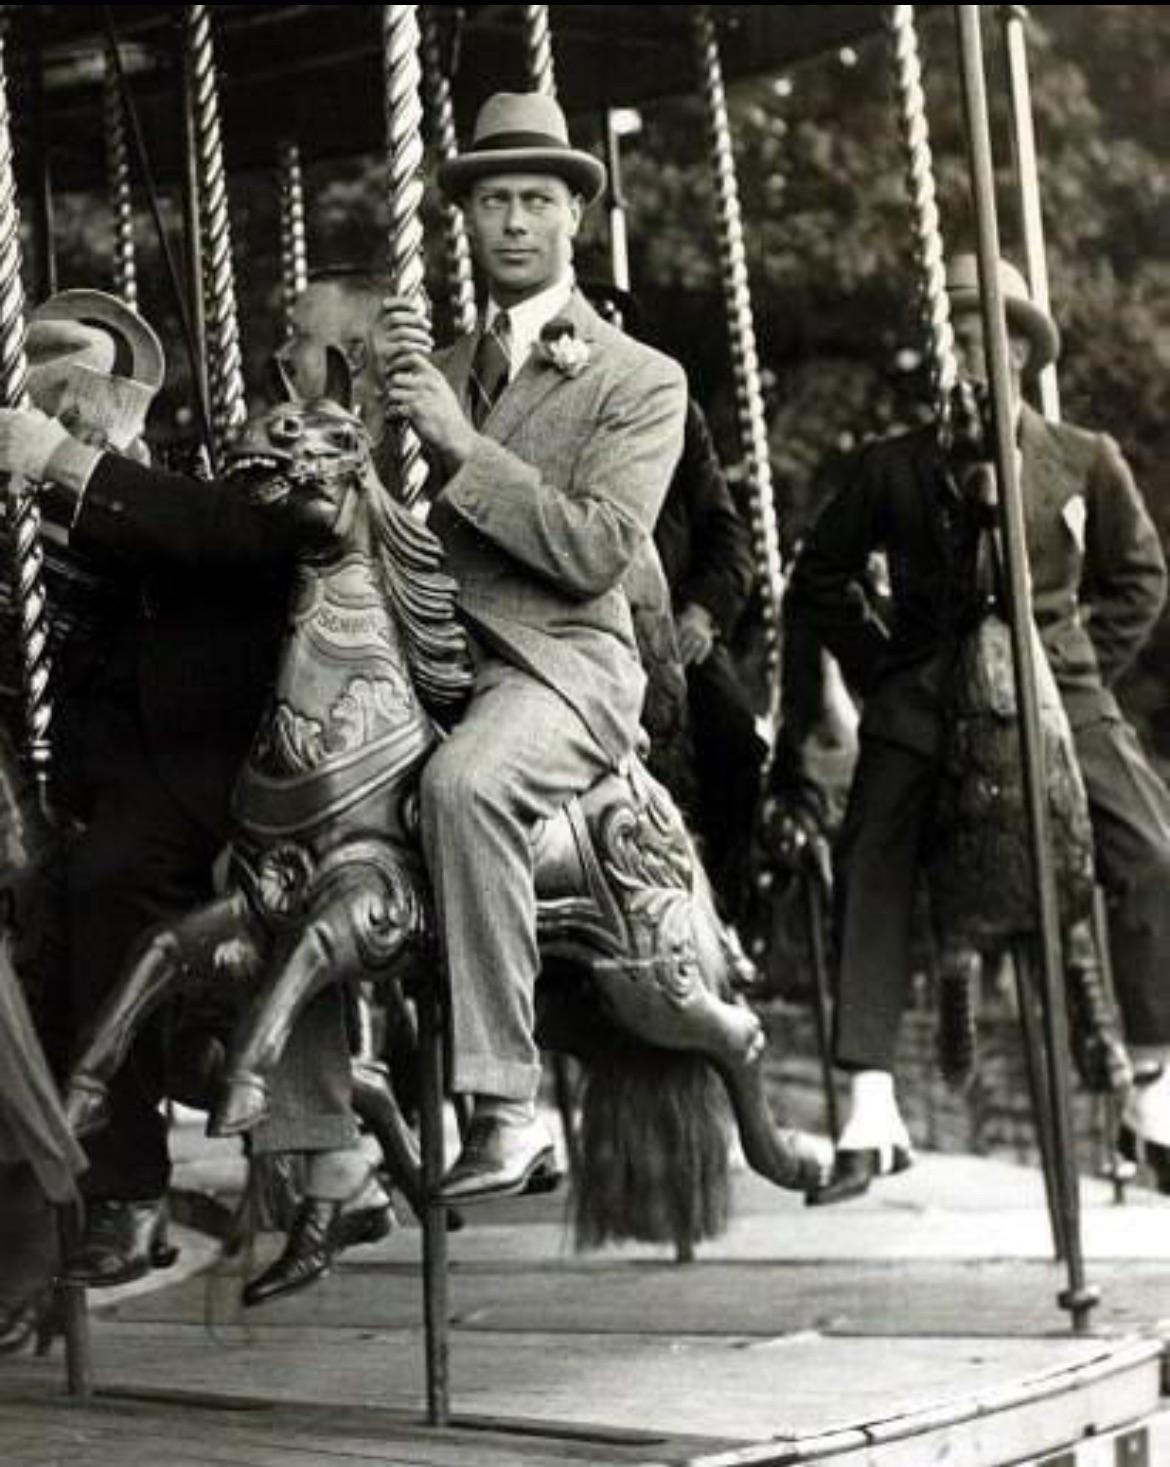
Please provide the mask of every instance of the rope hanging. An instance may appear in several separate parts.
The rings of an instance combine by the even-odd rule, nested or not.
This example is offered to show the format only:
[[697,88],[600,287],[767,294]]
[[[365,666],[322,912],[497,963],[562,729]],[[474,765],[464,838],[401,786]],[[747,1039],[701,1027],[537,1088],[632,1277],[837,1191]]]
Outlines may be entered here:
[[[458,147],[451,87],[444,69],[440,27],[436,7],[427,5],[423,12],[422,37],[422,54],[427,103],[436,150],[440,161],[447,161],[457,155]],[[442,211],[445,246],[445,264],[453,325],[457,333],[464,334],[475,330],[477,318],[472,258],[462,210],[452,204],[444,203]]]
[[555,98],[557,94],[555,78],[548,5],[524,5],[524,29],[526,56],[526,73],[531,90]]
[[186,17],[187,49],[194,103],[194,142],[199,181],[200,219],[204,250],[204,275],[209,389],[213,439],[218,460],[247,417],[224,159],[214,49],[209,5],[188,6]]
[[[43,808],[47,808],[51,752],[49,733],[51,719],[49,626],[39,505],[31,487],[23,484],[9,500],[8,510],[15,604],[18,617],[27,756]],[[0,402],[10,407],[26,403],[28,371],[24,317],[25,299],[21,275],[20,220],[14,174],[7,72],[7,24],[11,7],[6,6],[0,30]]]
[[695,6],[693,12],[693,29],[698,65],[707,111],[716,194],[719,251],[727,309],[740,441],[749,477],[749,511],[754,555],[764,608],[769,688],[778,690],[780,654],[780,606],[783,578],[764,405],[746,261],[745,241],[736,174],[730,123],[715,24],[708,6]]
[[103,120],[113,239],[113,262],[112,277],[115,292],[131,310],[138,307],[138,288],[130,157],[123,97],[117,62],[111,49],[107,46],[103,85]]
[[941,444],[949,445],[952,427],[952,391],[958,376],[955,346],[945,282],[944,246],[936,195],[920,55],[913,5],[889,5],[885,18],[893,68],[900,132],[905,154],[907,187],[912,218],[913,241],[916,272],[916,295],[928,364],[932,402]]
[[[420,38],[416,4],[383,6],[383,27],[389,218],[389,271],[397,296],[404,297],[429,314],[425,285],[421,209],[423,190],[421,170],[423,160],[421,87]],[[417,436],[407,425],[399,428],[400,497],[411,507],[421,498],[428,471]]]
[[295,141],[285,140],[278,147],[278,182],[280,211],[281,283],[286,329],[291,329],[293,308],[308,282],[308,256],[304,176],[299,146]]

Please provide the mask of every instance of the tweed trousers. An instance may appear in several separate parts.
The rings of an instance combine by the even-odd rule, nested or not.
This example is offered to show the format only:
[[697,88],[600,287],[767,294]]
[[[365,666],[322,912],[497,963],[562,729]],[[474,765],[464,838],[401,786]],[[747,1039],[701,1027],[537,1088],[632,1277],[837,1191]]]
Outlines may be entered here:
[[533,840],[535,826],[601,777],[613,764],[578,714],[548,685],[511,664],[489,655],[478,666],[473,700],[463,718],[424,769],[421,794],[423,844],[433,885],[450,991],[453,1089],[527,1102],[535,1096],[540,1076],[539,1055],[533,1035],[535,985],[539,970]]
[[[890,741],[864,737],[837,854],[837,908],[840,951],[834,1053],[841,1068],[893,1070],[901,1018],[907,1001],[913,966],[912,931],[918,867],[930,823],[937,778],[936,760]],[[1119,1006],[1128,1043],[1146,1046],[1170,1046],[1170,793],[1149,762],[1132,728],[1120,718],[1103,718],[1074,729],[1074,738],[1090,806],[1097,875],[1110,903],[1110,944]]]

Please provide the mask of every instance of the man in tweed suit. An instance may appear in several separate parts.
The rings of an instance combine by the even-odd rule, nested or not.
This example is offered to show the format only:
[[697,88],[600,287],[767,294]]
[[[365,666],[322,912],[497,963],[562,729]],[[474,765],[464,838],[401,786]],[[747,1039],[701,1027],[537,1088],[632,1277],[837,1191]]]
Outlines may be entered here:
[[489,294],[482,330],[427,358],[423,325],[406,302],[387,302],[385,360],[389,406],[409,419],[432,457],[437,485],[429,522],[442,540],[474,642],[477,670],[473,698],[464,719],[428,764],[423,783],[423,835],[438,906],[450,983],[455,1090],[475,1096],[473,1121],[460,1156],[444,1180],[445,1199],[464,1202],[516,1193],[552,1173],[552,1144],[534,1106],[540,1071],[531,1025],[538,960],[531,835],[534,825],[623,761],[634,749],[644,684],[621,578],[644,553],[681,448],[686,391],[680,367],[601,321],[574,286],[571,250],[583,209],[601,194],[605,170],[590,155],[572,149],[558,104],[545,96],[498,94],[484,103],[469,151],[439,167],[438,184],[462,208]]

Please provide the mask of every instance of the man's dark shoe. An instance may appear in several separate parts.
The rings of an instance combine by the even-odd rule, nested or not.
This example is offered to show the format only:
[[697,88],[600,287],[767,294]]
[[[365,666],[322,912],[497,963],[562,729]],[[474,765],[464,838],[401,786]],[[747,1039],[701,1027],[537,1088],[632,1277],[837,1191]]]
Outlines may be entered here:
[[506,1197],[554,1190],[561,1178],[556,1162],[554,1147],[544,1122],[540,1118],[513,1124],[492,1115],[474,1115],[461,1152],[444,1179],[439,1192],[440,1201],[462,1205]]
[[390,1202],[343,1211],[337,1219],[334,1231],[334,1252],[340,1252],[351,1247],[376,1242],[389,1235],[395,1226],[396,1220]]
[[341,1203],[331,1200],[306,1198],[301,1203],[290,1229],[284,1250],[272,1264],[243,1288],[242,1301],[245,1306],[252,1307],[309,1286],[328,1273],[337,1249],[337,1223],[341,1213]]
[[831,1175],[827,1183],[806,1193],[805,1201],[808,1206],[824,1206],[846,1201],[865,1194],[875,1177],[897,1174],[906,1170],[912,1165],[912,1153],[904,1147],[896,1145],[888,1148],[840,1149],[836,1151]]
[[165,1203],[161,1200],[127,1201],[116,1199],[96,1199],[87,1204],[85,1226],[79,1245],[63,1265],[62,1278],[66,1281],[91,1287],[112,1287],[142,1278],[153,1268],[168,1268],[179,1257],[179,1250],[167,1243]]

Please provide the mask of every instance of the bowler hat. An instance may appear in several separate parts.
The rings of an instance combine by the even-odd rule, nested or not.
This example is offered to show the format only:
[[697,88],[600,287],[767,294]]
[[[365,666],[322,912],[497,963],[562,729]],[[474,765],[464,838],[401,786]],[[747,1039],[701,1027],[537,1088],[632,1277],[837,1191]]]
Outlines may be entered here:
[[476,178],[503,173],[550,173],[562,178],[588,205],[598,199],[606,183],[605,167],[589,153],[572,148],[564,115],[555,99],[543,93],[500,93],[489,98],[478,112],[471,144],[461,155],[441,162],[436,175],[439,188],[451,199],[460,201]]
[[[1009,326],[1025,335],[1031,343],[1032,351],[1028,364],[1028,371],[1035,371],[1055,361],[1060,349],[1059,331],[1053,319],[1032,301],[1028,286],[1021,272],[1008,261],[1002,259],[998,261],[999,285]],[[946,286],[953,314],[979,310],[981,297],[977,257],[972,253],[956,255],[947,265]]]

